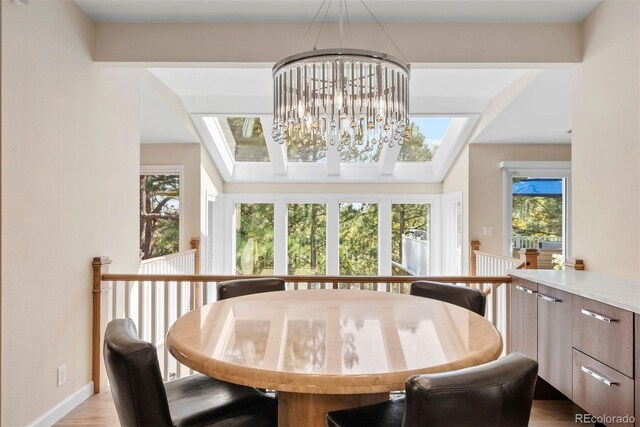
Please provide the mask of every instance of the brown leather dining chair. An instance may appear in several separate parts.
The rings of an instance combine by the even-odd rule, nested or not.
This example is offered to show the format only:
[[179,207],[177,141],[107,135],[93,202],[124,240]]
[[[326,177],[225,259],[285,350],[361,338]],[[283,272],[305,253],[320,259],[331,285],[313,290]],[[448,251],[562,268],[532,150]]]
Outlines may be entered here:
[[223,300],[229,298],[258,293],[277,291],[285,291],[285,283],[283,279],[275,278],[252,278],[250,279],[237,279],[218,283],[217,288],[218,300]]
[[406,381],[406,397],[366,406],[329,412],[325,421],[328,427],[438,427],[495,426],[524,427],[528,425],[538,369],[537,362],[519,353],[513,353],[504,358],[481,365],[450,372],[413,376]]
[[427,281],[416,281],[411,284],[410,293],[411,295],[434,299],[460,306],[483,316],[485,315],[486,297],[480,290],[466,287],[443,283]]
[[243,426],[277,426],[277,400],[266,395],[251,387],[247,387],[218,380],[199,374],[193,375],[163,384],[155,347],[150,343],[138,339],[135,326],[131,319],[115,319],[107,325],[104,341],[104,359],[114,401],[120,423],[124,426]]

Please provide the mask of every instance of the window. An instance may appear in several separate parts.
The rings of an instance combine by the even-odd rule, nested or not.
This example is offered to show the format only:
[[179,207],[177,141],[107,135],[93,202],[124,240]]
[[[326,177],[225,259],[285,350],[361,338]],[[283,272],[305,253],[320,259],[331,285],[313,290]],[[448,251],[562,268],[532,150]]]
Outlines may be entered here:
[[145,167],[141,172],[140,179],[140,248],[142,260],[180,252],[180,225],[180,192],[181,174],[179,169],[168,171],[164,168]]
[[268,162],[270,160],[261,122],[259,117],[227,117],[226,122],[231,132],[233,138],[228,138],[227,141],[236,161],[245,162]]
[[[225,236],[226,253],[233,254],[224,259],[225,271],[231,274],[318,275],[357,275],[370,276],[400,274],[412,274],[405,269],[394,269],[405,264],[413,274],[441,274],[441,196],[378,194],[365,197],[353,195],[324,194],[225,194],[227,226]],[[321,287],[316,282],[299,285],[303,288]],[[380,286],[372,283],[363,287],[373,289]],[[413,242],[419,249],[405,249]],[[418,264],[408,261],[408,256],[413,256]]]
[[503,170],[504,196],[503,228],[504,232],[504,255],[513,256],[521,248],[535,248],[541,251],[538,260],[538,269],[560,268],[561,260],[559,254],[565,259],[571,256],[569,252],[571,235],[569,221],[571,217],[570,189],[571,175],[571,163],[566,161],[503,161],[500,165]]
[[288,275],[326,275],[326,204],[307,204],[297,203],[287,205],[288,225],[287,243],[288,247]]
[[378,275],[378,203],[341,203],[340,208],[340,235],[339,262],[341,275]]
[[405,162],[419,162],[431,161],[437,149],[439,148],[452,121],[452,117],[411,117],[411,125],[410,138],[403,142],[402,148],[399,155],[398,161]]
[[513,190],[512,197],[512,252],[514,257],[519,257],[519,250],[528,248],[539,249],[538,269],[550,269],[560,264],[560,260],[555,261],[558,255],[562,258],[563,198],[563,178],[546,178],[514,177],[512,186]]
[[236,208],[236,275],[270,275],[274,273],[274,205],[265,203],[237,203]]
[[430,271],[430,204],[392,204],[392,271],[393,275],[409,275],[424,276],[429,275]]

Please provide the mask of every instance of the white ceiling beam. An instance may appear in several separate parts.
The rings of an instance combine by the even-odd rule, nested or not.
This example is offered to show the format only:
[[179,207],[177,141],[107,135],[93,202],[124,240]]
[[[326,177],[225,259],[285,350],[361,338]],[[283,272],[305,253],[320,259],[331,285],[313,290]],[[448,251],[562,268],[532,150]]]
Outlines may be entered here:
[[269,115],[263,115],[259,117],[262,127],[264,139],[265,139],[274,174],[277,175],[286,175],[287,171],[287,161],[286,144],[280,144],[273,139],[271,135],[271,124],[273,121],[273,116]]
[[432,162],[434,170],[433,178],[438,181],[444,180],[446,174],[456,158],[458,154],[465,144],[470,134],[478,120],[479,115],[473,114],[467,116],[453,117],[448,129],[438,149],[433,157]]
[[504,111],[523,91],[539,74],[542,70],[528,70],[519,78],[492,97],[472,133],[468,142],[473,142],[490,124],[500,116]]
[[347,163],[340,165],[340,175],[323,175],[326,165],[319,163],[292,163],[288,165],[287,175],[274,175],[269,162],[240,162],[235,165],[233,177],[226,182],[261,183],[349,183],[372,183],[399,182],[432,183],[436,182],[433,178],[433,166],[423,162],[415,162],[403,164],[401,168],[397,168],[393,175],[380,176],[378,163]]
[[[291,35],[303,34],[308,26],[308,22],[294,24],[282,23],[234,23],[160,24],[130,24],[96,23],[92,57],[94,62],[118,63],[122,62],[147,68],[152,63],[159,66],[168,63],[203,62],[222,63],[273,63],[294,53],[309,50],[308,41]],[[581,63],[583,56],[583,36],[581,23],[552,24],[482,23],[403,23],[385,23],[385,28],[411,64],[461,64],[501,63],[534,64]],[[352,23],[353,45],[362,49],[379,50],[394,50],[383,32],[374,23]],[[328,22],[324,29],[323,43],[327,45],[338,44],[338,24]],[[423,40],[437,40],[437,43],[424,43]]]
[[384,144],[384,145],[381,151],[379,163],[380,171],[380,175],[392,175],[400,153],[402,146],[394,142],[392,147],[390,143]]
[[148,70],[142,70],[141,75],[143,79],[162,100],[165,104],[173,113],[178,121],[191,136],[193,137],[194,141],[201,142],[198,132],[193,124],[189,113],[181,98],[161,80]]

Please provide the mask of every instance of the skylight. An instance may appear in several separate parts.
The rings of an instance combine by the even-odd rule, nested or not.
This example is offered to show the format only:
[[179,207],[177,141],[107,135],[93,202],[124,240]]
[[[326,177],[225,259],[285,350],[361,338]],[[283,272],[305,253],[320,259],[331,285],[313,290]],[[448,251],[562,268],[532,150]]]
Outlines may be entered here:
[[320,135],[319,135],[310,140],[306,138],[298,140],[294,138],[287,147],[287,162],[305,162],[326,163],[326,152],[323,147],[324,145]]
[[340,153],[340,161],[347,163],[374,163],[379,162],[381,150],[381,145],[377,144],[374,148],[370,148],[364,140],[362,143],[353,147],[353,149],[343,149]]
[[[411,135],[402,145],[386,143],[380,148],[372,149],[365,136],[361,144],[354,145],[354,149],[337,150],[331,143],[326,150],[321,141],[305,140],[293,141],[289,144],[278,144],[272,137],[269,124],[274,119],[268,114],[256,115],[228,114],[220,115],[201,113],[191,114],[207,148],[226,182],[302,182],[306,183],[339,182],[441,182],[477,120],[477,115],[438,116],[416,115],[411,117]],[[266,133],[263,124],[268,128]]]
[[233,138],[227,138],[227,142],[231,151],[234,155],[235,161],[242,162],[269,162],[270,160],[268,151],[260,119],[256,117],[227,117],[226,122],[231,132]]
[[431,161],[433,157],[443,140],[452,121],[452,117],[411,117],[412,136],[410,140],[404,142],[398,157],[398,162],[420,162]]

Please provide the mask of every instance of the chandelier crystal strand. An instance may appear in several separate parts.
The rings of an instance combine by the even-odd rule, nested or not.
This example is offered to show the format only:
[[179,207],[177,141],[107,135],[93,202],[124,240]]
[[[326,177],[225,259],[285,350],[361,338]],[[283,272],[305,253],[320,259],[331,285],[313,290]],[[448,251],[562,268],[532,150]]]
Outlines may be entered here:
[[376,52],[351,49],[327,49],[302,53],[285,59],[276,64],[273,69],[274,85],[274,119],[271,137],[281,144],[294,144],[327,149],[327,141],[339,151],[363,149],[367,151],[378,149],[386,143],[391,147],[411,137],[408,114],[409,108],[408,84],[410,72],[408,64],[390,56]]

